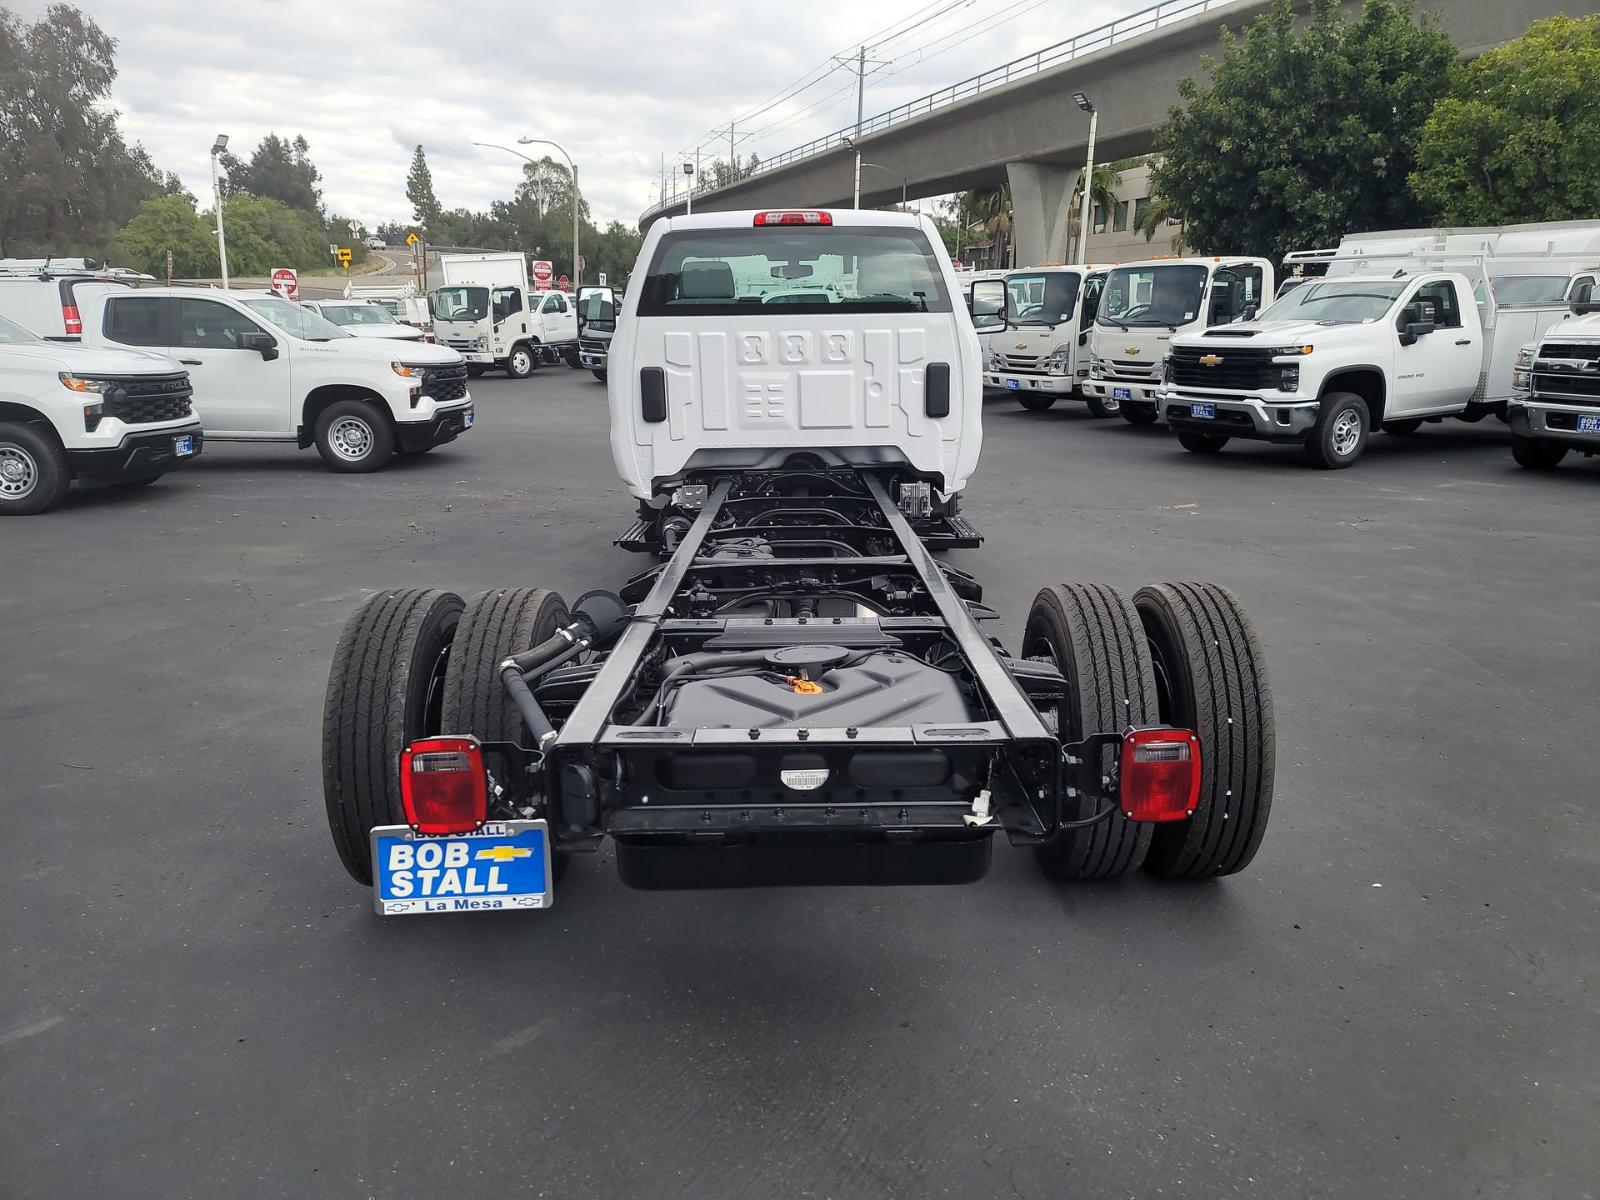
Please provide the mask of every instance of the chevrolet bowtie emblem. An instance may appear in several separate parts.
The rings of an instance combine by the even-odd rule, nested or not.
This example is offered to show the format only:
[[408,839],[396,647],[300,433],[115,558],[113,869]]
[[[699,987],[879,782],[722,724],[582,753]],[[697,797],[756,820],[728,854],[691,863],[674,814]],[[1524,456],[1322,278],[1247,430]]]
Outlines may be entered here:
[[1208,354],[1200,357],[1199,361],[1201,365],[1211,367],[1220,365],[1224,360],[1221,356],[1213,354]]
[[1139,351],[1138,346],[1129,346],[1124,348],[1124,353],[1128,355],[1137,355]]
[[1027,343],[1018,343],[1014,345],[1014,349],[1019,350],[1023,350],[1027,349],[1028,345]]

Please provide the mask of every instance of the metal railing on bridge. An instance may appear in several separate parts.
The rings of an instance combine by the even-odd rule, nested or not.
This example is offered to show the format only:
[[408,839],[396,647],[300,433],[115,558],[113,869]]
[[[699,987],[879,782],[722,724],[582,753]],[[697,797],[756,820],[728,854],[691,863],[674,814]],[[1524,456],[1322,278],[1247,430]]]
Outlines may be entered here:
[[[859,136],[868,136],[1075,60],[1082,57],[1222,7],[1237,4],[1241,0],[1166,0],[1020,57],[862,121]],[[679,186],[679,177],[674,173],[668,197],[645,211],[644,217],[694,196],[706,194],[846,145],[844,139],[858,134],[853,124],[759,162],[751,171],[741,171],[735,181]]]

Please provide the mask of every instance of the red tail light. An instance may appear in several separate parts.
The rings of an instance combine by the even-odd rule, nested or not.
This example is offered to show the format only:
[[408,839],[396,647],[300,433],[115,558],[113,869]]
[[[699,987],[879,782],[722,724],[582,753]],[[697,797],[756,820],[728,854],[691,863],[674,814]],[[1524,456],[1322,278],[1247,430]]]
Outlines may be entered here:
[[770,226],[815,225],[832,226],[831,213],[825,211],[809,210],[795,210],[793,211],[769,211],[756,213],[752,224],[757,227]]
[[66,336],[82,336],[83,328],[79,311],[75,304],[63,304],[62,313]]
[[403,751],[401,761],[401,790],[406,822],[422,834],[454,834],[470,832],[484,825],[487,815],[487,778],[481,748],[472,737],[441,737],[415,741]]
[[1192,816],[1197,805],[1201,780],[1200,746],[1197,737],[1189,730],[1164,728],[1132,729],[1123,737],[1120,754],[1119,791],[1121,808],[1128,819],[1141,822],[1167,822],[1184,820]]

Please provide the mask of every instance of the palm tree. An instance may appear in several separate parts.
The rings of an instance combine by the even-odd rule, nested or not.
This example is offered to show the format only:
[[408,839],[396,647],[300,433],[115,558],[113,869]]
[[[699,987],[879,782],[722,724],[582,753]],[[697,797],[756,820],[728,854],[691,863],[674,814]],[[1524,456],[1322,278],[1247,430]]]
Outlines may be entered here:
[[967,229],[976,226],[989,236],[995,249],[995,262],[998,266],[1006,261],[1012,229],[1012,203],[1008,181],[997,188],[975,189],[961,194],[959,201],[959,211]]
[[[1094,166],[1091,184],[1091,221],[1093,210],[1097,208],[1104,214],[1108,223],[1116,201],[1115,191],[1122,181],[1121,173],[1114,164],[1105,163]],[[1073,193],[1069,219],[1069,237],[1075,239],[1081,236],[1081,220],[1084,176],[1080,171]]]
[[[1142,234],[1147,242],[1151,241],[1169,219],[1175,218],[1176,214],[1170,201],[1156,194],[1151,199],[1142,217],[1135,227],[1135,231]],[[1174,253],[1181,253],[1185,247],[1181,228],[1173,236],[1172,246]]]

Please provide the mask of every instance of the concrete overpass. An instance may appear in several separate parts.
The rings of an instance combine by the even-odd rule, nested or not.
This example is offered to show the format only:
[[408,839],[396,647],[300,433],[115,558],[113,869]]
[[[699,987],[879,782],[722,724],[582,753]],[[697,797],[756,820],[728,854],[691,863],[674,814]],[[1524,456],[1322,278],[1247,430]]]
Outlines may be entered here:
[[[900,202],[902,192],[914,199],[1010,182],[1018,263],[1064,260],[1072,193],[1086,157],[1088,118],[1072,99],[1074,91],[1089,94],[1100,113],[1095,159],[1106,162],[1153,151],[1155,133],[1178,102],[1178,80],[1203,74],[1201,56],[1219,53],[1222,27],[1239,30],[1271,7],[1272,0],[1170,0],[1006,64],[864,121],[859,142],[864,160],[885,169],[862,172],[862,206],[881,207]],[[755,174],[725,187],[694,193],[694,207],[705,211],[786,206],[842,207],[851,203],[855,158],[843,140],[854,127],[836,131],[764,162]],[[1424,0],[1419,8],[1434,15],[1467,59],[1522,34],[1531,21],[1563,12],[1574,16],[1600,11],[1598,0]],[[642,229],[661,216],[684,212],[687,195],[679,194],[641,215]],[[1360,0],[1345,0],[1344,8],[1354,12]]]

